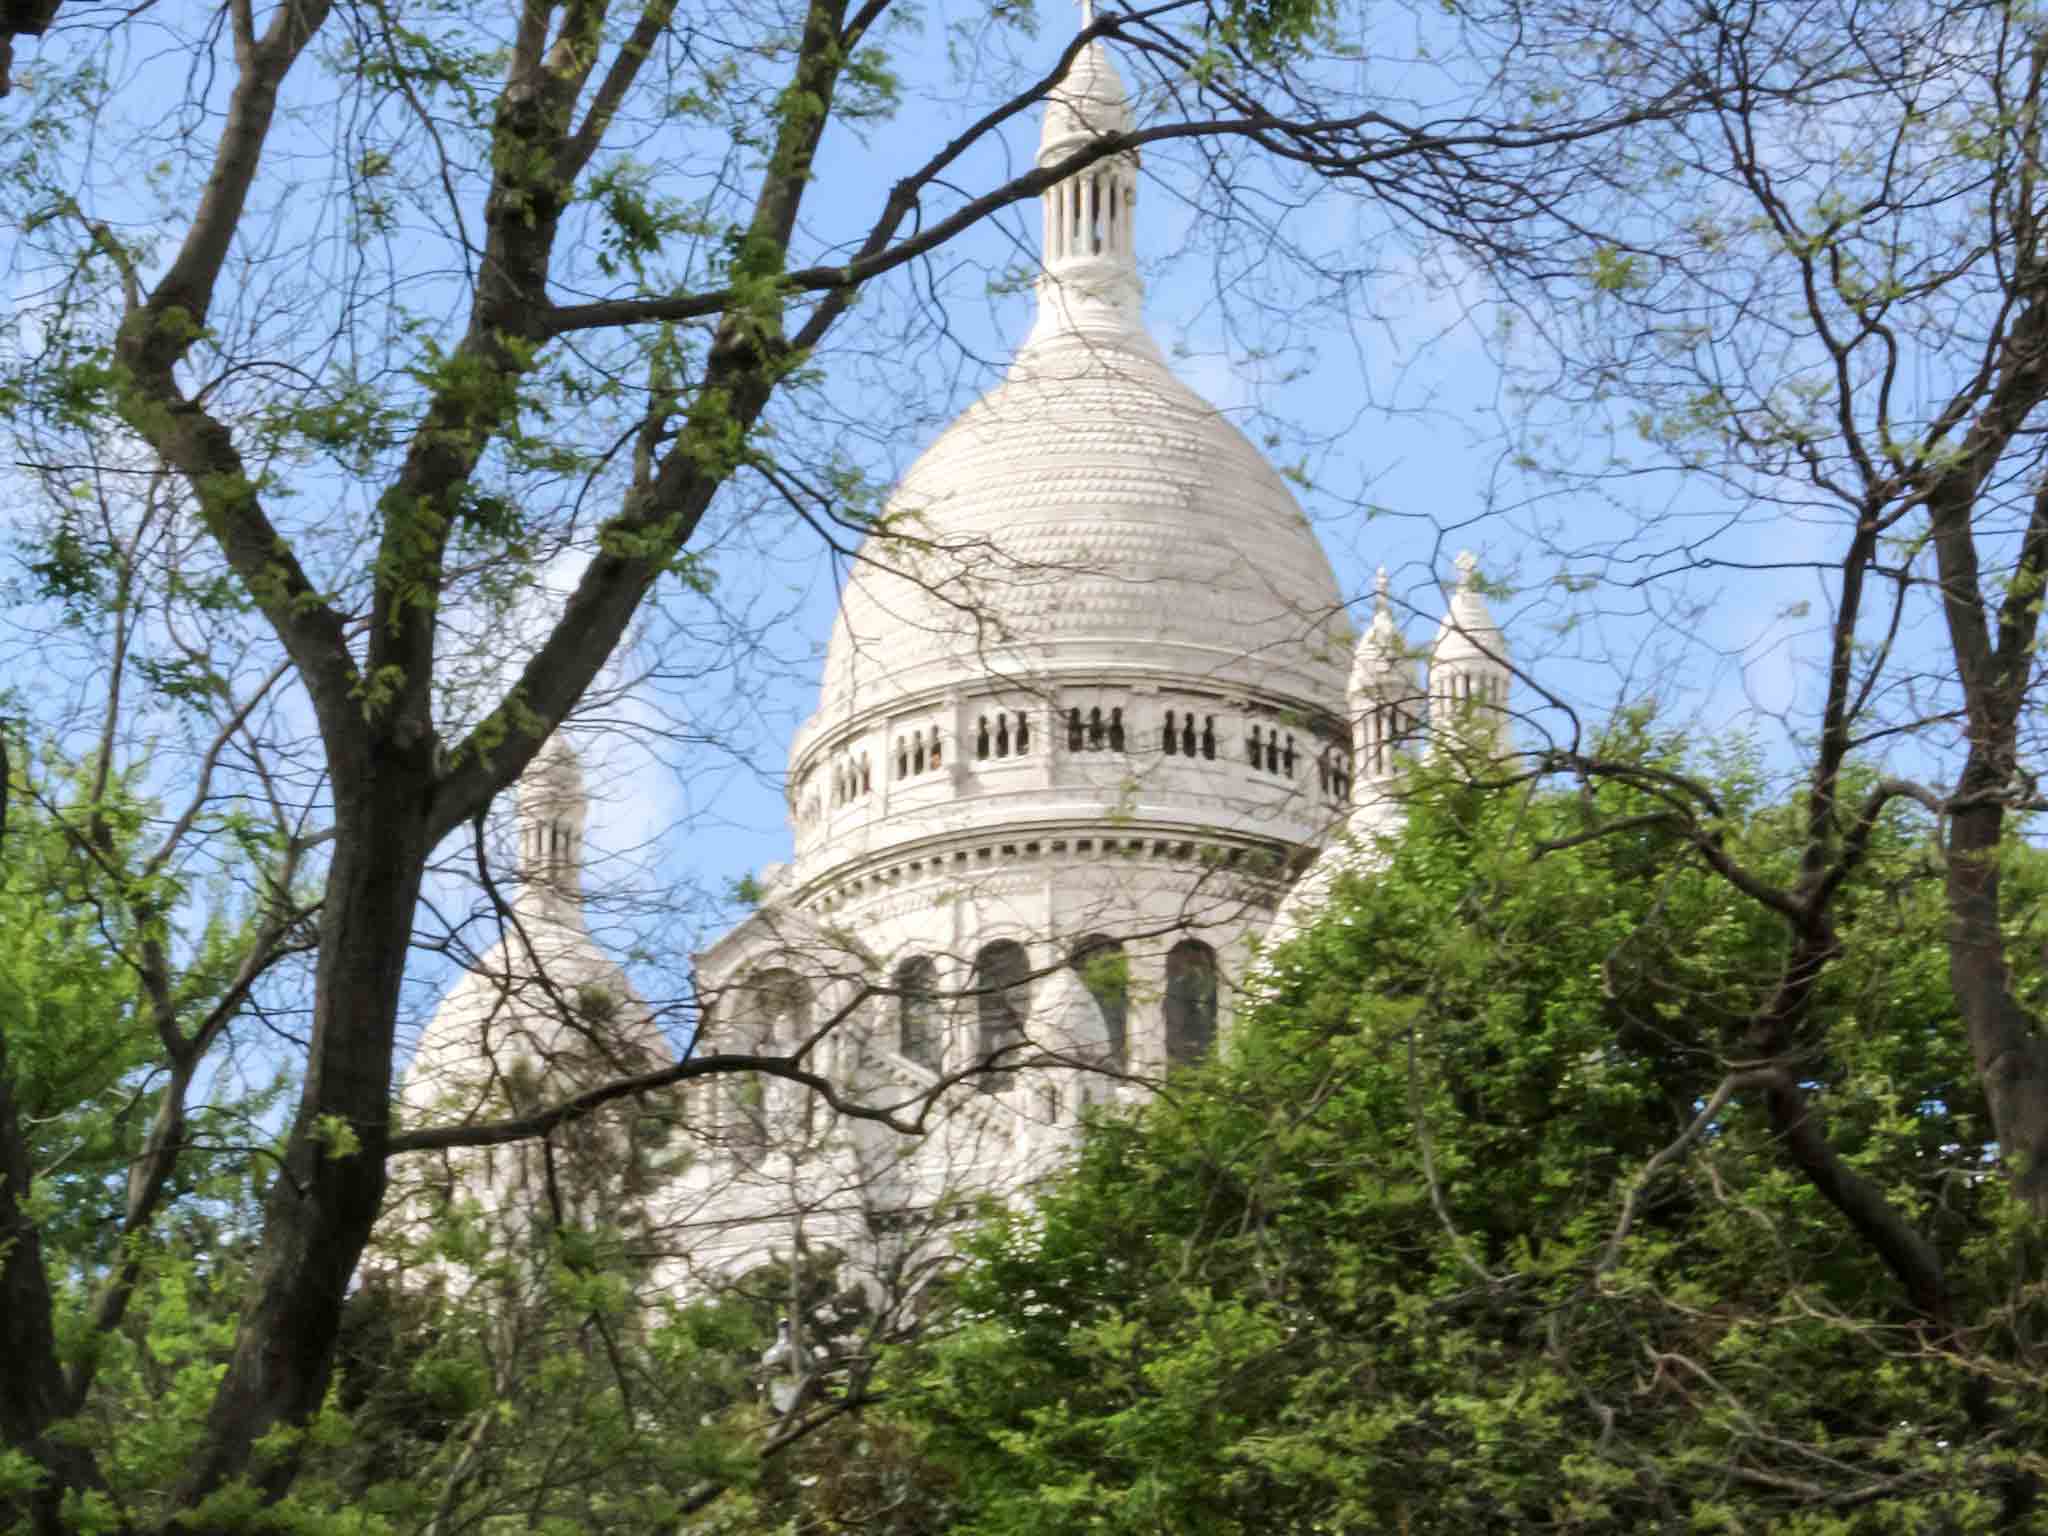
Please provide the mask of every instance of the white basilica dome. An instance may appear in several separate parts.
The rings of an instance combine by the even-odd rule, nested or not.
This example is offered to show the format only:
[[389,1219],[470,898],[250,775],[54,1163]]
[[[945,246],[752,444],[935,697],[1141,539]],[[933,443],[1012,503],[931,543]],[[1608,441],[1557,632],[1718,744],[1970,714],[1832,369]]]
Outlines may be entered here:
[[[1100,160],[1048,188],[1044,202],[1044,262],[1037,324],[1003,380],[951,425],[903,478],[847,587],[830,644],[817,722],[828,725],[917,693],[994,675],[1051,688],[1062,673],[1104,666],[1251,686],[1339,710],[1349,638],[1333,570],[1285,483],[1233,424],[1172,374],[1143,323],[1136,260],[1137,154],[1129,151]],[[1100,41],[1081,47],[1047,104],[1037,164],[1051,169],[1134,122],[1120,79]]]
[[1066,333],[1040,340],[1020,354],[1008,377],[954,423],[908,473],[888,506],[889,535],[849,581],[831,638],[818,717],[826,723],[929,689],[987,675],[1049,685],[1059,673],[1105,667],[1254,688],[1341,710],[1349,640],[1336,580],[1325,554],[1281,478],[1235,426],[1172,375],[1144,338]]
[[792,743],[790,776],[798,901],[832,904],[849,883],[929,867],[943,845],[948,860],[1043,846],[1171,850],[1170,857],[1291,860],[1341,816],[1349,628],[1331,564],[1283,480],[1230,420],[1175,377],[1143,324],[1135,238],[1137,155],[1128,149],[1076,165],[1133,122],[1117,73],[1098,41],[1082,47],[1048,104],[1038,165],[1066,173],[1046,188],[1038,321],[1003,380],[959,417],[904,475],[846,586],[828,649],[818,710]]

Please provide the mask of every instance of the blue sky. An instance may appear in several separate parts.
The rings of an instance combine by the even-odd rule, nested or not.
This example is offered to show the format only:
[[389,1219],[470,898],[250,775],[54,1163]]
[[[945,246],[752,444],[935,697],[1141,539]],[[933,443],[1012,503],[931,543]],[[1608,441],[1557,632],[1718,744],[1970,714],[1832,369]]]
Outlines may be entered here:
[[[1484,283],[1450,256],[1416,247],[1371,202],[1336,188],[1307,197],[1251,167],[1241,187],[1311,261],[1354,274],[1338,303],[1285,260],[1264,257],[1252,230],[1219,224],[1190,146],[1149,149],[1137,228],[1152,329],[1182,377],[1306,480],[1298,494],[1359,614],[1378,565],[1388,566],[1410,637],[1425,640],[1442,606],[1437,586],[1460,547],[1477,550],[1487,575],[1517,590],[1496,605],[1518,655],[1553,689],[1597,713],[1620,697],[1650,692],[1711,726],[1770,712],[1800,685],[1803,623],[1778,618],[1796,601],[1820,597],[1809,575],[1710,578],[1695,612],[1660,616],[1624,592],[1575,603],[1576,627],[1561,631],[1556,556],[1540,552],[1537,527],[1593,555],[1629,528],[1628,513],[1517,468],[1517,403],[1506,394],[1500,361],[1534,345],[1527,335],[1504,336]],[[710,890],[789,855],[780,780],[789,735],[814,705],[817,668],[845,572],[807,533],[728,533],[707,552],[720,577],[715,605],[752,623],[751,648],[702,687],[626,687],[579,736],[601,799],[592,828],[593,882],[647,895],[690,884]],[[1036,255],[1038,210],[1024,206],[876,285],[846,350],[828,359],[824,398],[848,427],[847,444],[878,484],[894,477],[998,372],[1030,323],[1032,296],[1012,279]],[[863,232],[895,174],[1051,63],[1070,34],[1071,16],[1053,0],[1036,38],[980,22],[976,5],[932,4],[908,48],[904,104],[894,120],[830,134],[805,219],[812,248],[827,252]],[[1334,63],[1364,89],[1443,90],[1409,38],[1374,39],[1373,65]],[[996,184],[1031,160],[1036,114],[969,156],[952,183],[962,197]],[[673,961],[721,919],[699,906],[686,920],[629,905],[620,926]],[[1629,489],[1635,504],[1661,514],[1719,516],[1720,493],[1704,485],[1652,477]],[[1774,520],[1737,534],[1726,547],[1779,557],[1826,546],[1825,533]],[[107,208],[133,194],[137,224],[148,225],[148,195],[109,170],[96,190]],[[677,623],[699,623],[704,606],[671,590],[661,606]],[[1553,437],[1596,460],[1610,450],[1597,434]],[[152,63],[138,51],[125,90],[144,90]],[[467,898],[454,876],[433,893],[458,906]],[[646,649],[627,655],[613,681],[628,680]],[[908,338],[909,352],[887,355],[890,335]]]

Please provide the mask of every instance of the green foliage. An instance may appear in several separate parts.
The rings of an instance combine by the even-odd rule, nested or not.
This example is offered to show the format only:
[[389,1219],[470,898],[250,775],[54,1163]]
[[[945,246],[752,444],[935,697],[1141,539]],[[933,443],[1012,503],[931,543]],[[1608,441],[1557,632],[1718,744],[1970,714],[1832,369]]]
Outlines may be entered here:
[[1092,950],[1082,957],[1077,973],[1088,991],[1097,998],[1128,996],[1131,983],[1131,969],[1127,954],[1120,948],[1105,947]]
[[[167,918],[187,893],[181,876],[150,868],[141,852],[155,809],[116,774],[104,787],[52,754],[16,752],[0,871],[0,1032],[34,1179],[28,1202],[53,1296],[52,1325],[62,1365],[93,1368],[93,1388],[62,1433],[97,1453],[106,1486],[66,1496],[67,1516],[79,1530],[122,1530],[159,1505],[197,1445],[231,1337],[241,1293],[255,1192],[248,1143],[268,1144],[261,1124],[275,1103],[276,1090],[243,1090],[188,1107],[156,1217],[124,1232],[132,1166],[164,1110],[163,1027],[189,1033],[216,1004],[246,954],[247,935],[232,915],[217,913],[193,929]],[[149,950],[176,950],[185,962],[159,996],[149,996],[138,980],[138,956]],[[99,1305],[124,1271],[134,1287],[117,1327],[105,1326]],[[0,1499],[21,1485],[27,1465],[12,1455],[0,1469]]]
[[[1425,777],[1379,872],[1346,881],[1321,923],[1278,951],[1223,1057],[1147,1108],[1096,1122],[1071,1177],[979,1237],[956,1291],[956,1327],[892,1365],[893,1425],[961,1498],[953,1530],[975,1532],[1644,1530],[2002,1530],[2033,1500],[2043,1422],[2023,1253],[1942,969],[1940,901],[1920,825],[1889,819],[1842,909],[1845,943],[1805,1041],[1807,1083],[1833,1143],[1943,1251],[1965,1327],[1947,1338],[1913,1313],[1889,1269],[1784,1157],[1760,1106],[1738,1093],[1684,1142],[1722,1077],[1783,944],[1773,920],[1656,825],[1585,837],[1649,808],[1636,792],[1609,786],[1578,796],[1487,794]],[[1761,866],[1789,858],[1789,813],[1757,801],[1752,767],[1738,755],[1720,776],[1729,844]],[[2030,932],[2048,885],[2040,856],[2016,847],[2009,879]],[[1612,745],[1670,764],[1670,747],[1639,739]]]
[[[411,1268],[404,1284],[375,1280],[350,1300],[330,1417],[336,1431],[312,1450],[291,1508],[308,1511],[360,1509],[398,1529],[416,1528],[438,1506],[462,1528],[666,1533],[676,1530],[689,1497],[705,1486],[747,1486],[754,1480],[760,1415],[750,1365],[772,1333],[755,1304],[681,1305],[642,1292],[636,1268],[610,1233],[592,1230],[567,1245],[519,1250],[500,1241],[471,1251],[461,1267]],[[426,1255],[386,1254],[410,1265]]]
[[[1268,61],[1301,51],[1313,43],[1325,41],[1336,9],[1330,0],[1240,0],[1207,15],[1215,37],[1225,45],[1241,49],[1254,60]],[[1226,65],[1220,51],[1202,55],[1196,74],[1204,79]]]
[[[96,1207],[106,1185],[122,1175],[146,1101],[137,1079],[156,1044],[140,1011],[133,975],[103,941],[104,893],[57,821],[34,812],[27,778],[18,776],[11,787],[5,858],[0,860],[0,1021],[32,1165],[40,1171],[36,1194],[45,1239],[58,1254],[88,1262],[105,1256],[105,1237]],[[117,838],[132,830],[132,806],[124,800],[106,806],[106,824]]]

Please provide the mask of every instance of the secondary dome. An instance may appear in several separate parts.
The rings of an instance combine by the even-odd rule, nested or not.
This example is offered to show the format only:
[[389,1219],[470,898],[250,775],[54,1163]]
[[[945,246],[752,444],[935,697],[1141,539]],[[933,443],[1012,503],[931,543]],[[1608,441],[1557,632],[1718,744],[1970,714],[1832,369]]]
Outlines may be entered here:
[[874,540],[847,586],[830,644],[821,699],[821,724],[970,676],[1033,680],[1074,670],[1138,668],[1291,696],[1340,712],[1349,643],[1337,584],[1327,558],[1285,484],[1236,427],[1174,377],[1145,340],[1065,333],[1040,340],[1021,353],[1007,378],[965,412],[912,467],[889,504],[890,538]]

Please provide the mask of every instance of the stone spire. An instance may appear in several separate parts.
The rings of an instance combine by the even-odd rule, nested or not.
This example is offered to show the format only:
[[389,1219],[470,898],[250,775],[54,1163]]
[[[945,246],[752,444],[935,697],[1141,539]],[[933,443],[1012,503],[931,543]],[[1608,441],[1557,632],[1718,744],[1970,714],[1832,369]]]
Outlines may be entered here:
[[525,891],[558,899],[572,909],[580,907],[583,842],[588,804],[583,773],[577,755],[558,731],[541,748],[519,781],[517,812],[521,874]]
[[1432,731],[1439,734],[1463,716],[1477,718],[1494,737],[1503,736],[1512,675],[1506,641],[1478,587],[1478,559],[1467,550],[1456,557],[1459,577],[1430,653],[1429,696]]
[[[1039,317],[1026,347],[1068,335],[1123,339],[1155,351],[1140,318],[1142,288],[1136,264],[1135,217],[1139,156],[1133,150],[1107,157],[1047,188],[1042,196],[1043,235]],[[1073,155],[1096,138],[1130,132],[1135,121],[1121,80],[1101,40],[1091,38],[1076,54],[1064,76],[1048,95],[1036,164],[1045,169]],[[1084,6],[1084,27],[1093,19]]]
[[1370,794],[1396,771],[1399,753],[1415,732],[1423,696],[1417,665],[1391,612],[1388,573],[1383,566],[1376,572],[1374,614],[1356,649],[1349,681],[1348,702],[1353,734],[1354,802]]

